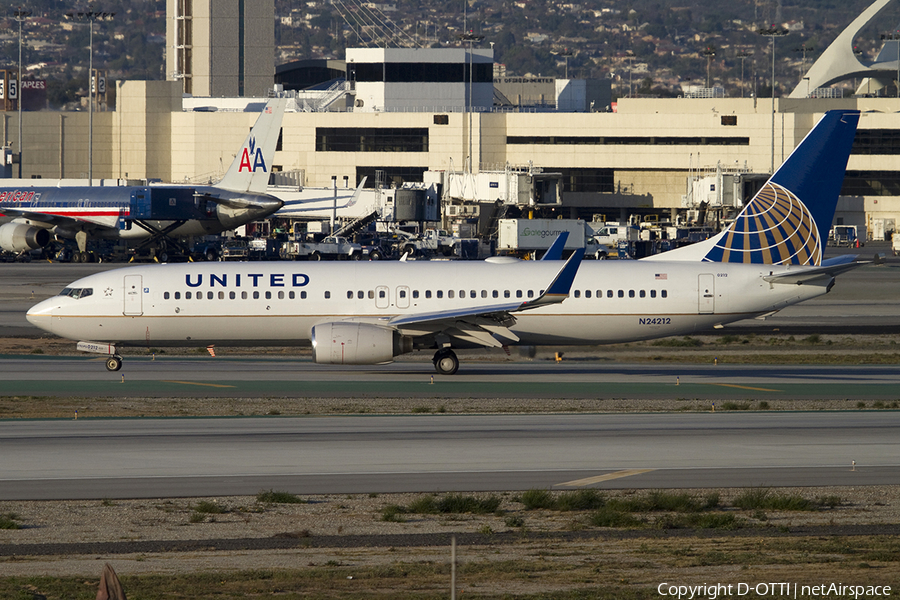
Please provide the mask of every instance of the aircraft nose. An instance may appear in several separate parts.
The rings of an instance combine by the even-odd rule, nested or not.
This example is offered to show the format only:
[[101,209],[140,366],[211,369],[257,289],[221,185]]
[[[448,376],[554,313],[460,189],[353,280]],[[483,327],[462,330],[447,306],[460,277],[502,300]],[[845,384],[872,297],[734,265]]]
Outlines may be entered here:
[[26,314],[27,321],[33,325],[48,332],[52,332],[52,321],[53,311],[57,304],[53,298],[42,301],[35,305],[28,310]]

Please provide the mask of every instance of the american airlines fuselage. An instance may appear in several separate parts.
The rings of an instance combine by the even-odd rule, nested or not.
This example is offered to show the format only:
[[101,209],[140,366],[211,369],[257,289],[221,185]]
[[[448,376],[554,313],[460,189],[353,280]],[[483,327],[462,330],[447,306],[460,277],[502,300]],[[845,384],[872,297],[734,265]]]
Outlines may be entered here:
[[[28,321],[61,337],[130,346],[287,345],[310,343],[312,328],[323,323],[348,321],[389,326],[388,321],[396,316],[438,313],[477,307],[484,313],[497,306],[539,297],[562,265],[559,261],[521,261],[499,258],[482,262],[308,263],[227,263],[199,266],[191,264],[142,266],[93,275],[74,282],[61,294],[38,304],[28,312]],[[834,281],[829,275],[805,281],[803,285],[766,282],[765,276],[804,271],[804,267],[709,263],[634,261],[584,261],[564,302],[515,313],[506,343],[530,345],[602,344],[680,335],[771,312],[826,293]],[[427,328],[416,323],[398,328],[417,348],[435,347]],[[466,347],[457,340],[453,347]]]

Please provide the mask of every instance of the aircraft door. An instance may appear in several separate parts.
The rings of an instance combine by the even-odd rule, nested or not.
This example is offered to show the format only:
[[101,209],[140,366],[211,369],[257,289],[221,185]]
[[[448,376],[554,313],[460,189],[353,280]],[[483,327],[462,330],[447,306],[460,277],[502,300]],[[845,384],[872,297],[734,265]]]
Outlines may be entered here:
[[375,291],[376,295],[376,308],[385,309],[389,307],[389,288],[386,286],[377,286]]
[[142,275],[126,275],[124,278],[124,315],[129,316],[138,316],[142,315]]
[[405,309],[409,308],[410,302],[410,297],[409,299],[410,292],[408,286],[398,286],[396,290],[396,300],[397,308]]
[[715,313],[715,276],[712,274],[700,274],[698,282],[698,314],[711,314]]

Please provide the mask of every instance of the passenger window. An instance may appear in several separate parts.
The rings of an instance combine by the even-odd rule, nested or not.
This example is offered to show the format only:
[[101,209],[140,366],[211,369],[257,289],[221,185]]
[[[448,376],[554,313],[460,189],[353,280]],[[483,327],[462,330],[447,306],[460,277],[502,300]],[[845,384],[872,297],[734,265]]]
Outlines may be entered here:
[[581,297],[581,293],[580,290],[575,290],[574,292],[574,296],[575,298],[579,298]]
[[629,290],[629,298],[634,298],[635,296],[635,291],[633,290]]
[[[462,299],[466,298],[466,294],[465,290],[460,290],[459,293],[459,298]],[[474,298],[474,291],[472,291],[473,296]]]
[[624,291],[622,290],[618,290],[618,297],[620,298],[624,298]]
[[90,288],[85,288],[81,290],[80,298],[84,298],[92,295],[94,289]]
[[504,298],[509,298],[511,297],[511,293],[510,290],[504,290]]
[[248,299],[248,294],[246,291],[242,291],[241,295],[241,299],[245,300]]
[[278,299],[283,300],[285,297],[284,291],[279,291],[278,294]]
[[236,292],[232,291],[229,294],[229,298],[233,300],[236,299]]
[[591,290],[585,290],[585,298],[591,298],[591,294],[592,294]]
[[663,298],[667,298],[667,290],[662,290],[661,293],[661,297]]
[[417,290],[413,290],[412,292],[412,296],[414,299],[418,299],[419,297],[419,291]]
[[324,293],[324,297],[325,299],[329,299],[331,298],[331,294],[330,291],[325,291]]
[[364,291],[361,290],[357,292],[357,298],[359,299],[363,299],[365,298],[365,294]]
[[646,297],[646,293],[645,290],[640,290],[639,294],[641,298],[645,298]]
[[369,299],[373,299],[375,298],[375,294],[374,290],[369,290],[368,293],[368,297]]
[[174,295],[174,299],[177,300],[181,299],[181,295],[180,292],[175,292]]
[[657,292],[656,294],[656,290],[650,290],[650,297],[652,298],[656,298]]
[[[378,294],[380,299],[382,299],[386,298],[386,294],[385,290],[379,290],[379,292]],[[327,294],[326,297],[328,297]]]
[[270,300],[272,297],[271,291],[266,291],[265,294],[265,299]]
[[222,300],[225,299],[225,292],[223,291],[219,291],[218,294],[218,299]]
[[348,291],[347,293],[347,297],[348,299],[352,299],[353,297],[353,293],[352,291]]
[[192,292],[189,291],[185,293],[185,299],[189,299],[188,300],[192,299]]
[[528,290],[527,293],[527,297],[529,298],[533,298],[534,295],[533,290]]
[[612,298],[614,297],[614,293],[613,290],[608,290],[607,292],[607,296],[608,298]]
[[253,299],[259,299],[260,295],[258,291],[254,291],[253,294]]
[[406,298],[407,295],[406,290],[400,290],[399,293],[399,297],[402,298]]
[[425,297],[426,299],[430,299],[432,296],[432,294],[431,290],[426,290],[425,293]]
[[441,298],[443,298],[443,290],[439,290],[437,291],[436,292],[436,297],[440,299]]
[[[481,293],[481,297],[483,298],[487,298],[488,296],[487,292],[486,290],[482,290]],[[496,295],[496,292],[495,293]]]
[[301,291],[300,296],[301,299],[306,299],[307,297],[307,292],[305,291]]
[[163,294],[164,300],[168,300],[170,296],[169,292],[164,292],[164,296]]
[[208,300],[212,300],[214,297],[214,295],[212,291],[208,291],[210,292],[207,292],[207,298]]
[[516,293],[516,298],[522,298],[523,296],[522,290],[517,290]]
[[448,290],[448,298],[452,298],[451,299],[455,297],[455,291],[453,290]]
[[296,296],[294,291],[290,291],[289,294],[289,299],[294,300]]

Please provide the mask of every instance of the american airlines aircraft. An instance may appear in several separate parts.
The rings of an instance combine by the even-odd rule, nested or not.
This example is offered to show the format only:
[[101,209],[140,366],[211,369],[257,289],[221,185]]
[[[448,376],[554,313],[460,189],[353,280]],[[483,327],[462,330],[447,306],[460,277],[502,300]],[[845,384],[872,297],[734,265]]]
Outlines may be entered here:
[[45,247],[53,236],[76,240],[79,249],[78,260],[87,260],[86,245],[88,238],[169,241],[174,236],[193,236],[219,233],[274,213],[283,203],[266,192],[284,110],[287,99],[276,98],[269,101],[242,146],[223,179],[215,185],[203,186],[167,185],[133,186],[48,186],[32,185],[42,180],[30,180],[0,187],[0,214],[15,218],[11,222],[0,225],[0,249],[17,252]]
[[707,241],[639,261],[584,261],[579,250],[562,264],[560,239],[541,262],[497,257],[478,262],[443,262],[237,263],[153,265],[114,270],[80,279],[27,312],[29,322],[53,334],[79,341],[79,349],[108,355],[107,369],[120,369],[119,346],[293,345],[311,343],[315,362],[333,364],[382,364],[413,350],[433,350],[436,371],[450,375],[460,366],[454,349],[516,345],[568,345],[613,343],[686,334],[773,312],[829,292],[837,274],[858,266],[854,258],[822,261],[824,241],[831,223],[858,120],[858,111],[833,111],[826,114],[726,231]]

